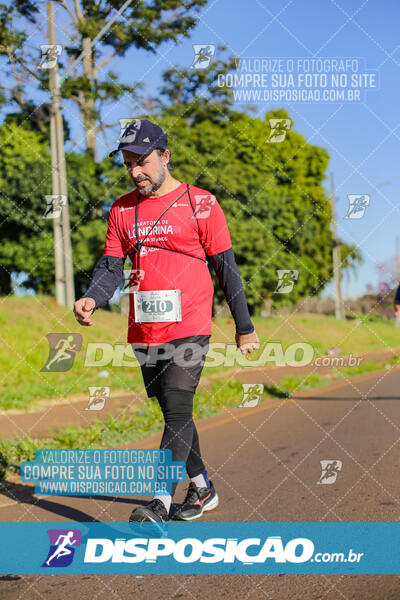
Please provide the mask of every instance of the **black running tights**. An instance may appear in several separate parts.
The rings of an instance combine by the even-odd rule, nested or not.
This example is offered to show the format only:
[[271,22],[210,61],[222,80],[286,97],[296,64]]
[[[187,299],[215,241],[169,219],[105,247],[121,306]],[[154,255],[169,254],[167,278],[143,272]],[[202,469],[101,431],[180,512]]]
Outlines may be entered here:
[[[172,449],[172,461],[182,461],[186,463],[186,467],[187,473],[190,478],[199,475],[205,468],[201,457],[198,433],[192,418],[194,392],[177,389],[168,389],[161,392],[161,395],[157,398],[164,416],[165,425],[160,447],[160,449]],[[172,495],[174,494],[177,486],[175,481],[172,486]]]

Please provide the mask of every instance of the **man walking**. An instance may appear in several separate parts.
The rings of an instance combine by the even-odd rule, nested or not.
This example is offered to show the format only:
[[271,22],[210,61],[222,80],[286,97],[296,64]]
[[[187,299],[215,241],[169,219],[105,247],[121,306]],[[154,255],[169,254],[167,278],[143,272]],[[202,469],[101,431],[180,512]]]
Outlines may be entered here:
[[[206,258],[211,261],[235,321],[237,346],[243,354],[259,347],[259,340],[250,319],[239,270],[236,264],[226,220],[219,203],[208,191],[183,183],[172,177],[168,169],[170,154],[166,135],[160,127],[147,120],[137,120],[126,129],[117,148],[110,156],[121,150],[125,165],[136,189],[121,197],[114,203],[110,211],[104,253],[95,266],[91,283],[85,297],[75,302],[74,313],[79,323],[85,326],[93,325],[91,317],[95,309],[106,304],[122,281],[124,261],[128,255],[132,261],[130,308],[127,339],[140,363],[147,395],[158,399],[164,417],[165,425],[160,448],[172,450],[172,461],[185,461],[190,483],[185,501],[173,518],[188,520],[199,518],[204,511],[214,509],[218,504],[218,496],[201,457],[198,433],[192,418],[193,400],[210,344],[213,286]],[[177,483],[170,494],[158,494],[146,506],[133,509],[130,521],[166,522]]]

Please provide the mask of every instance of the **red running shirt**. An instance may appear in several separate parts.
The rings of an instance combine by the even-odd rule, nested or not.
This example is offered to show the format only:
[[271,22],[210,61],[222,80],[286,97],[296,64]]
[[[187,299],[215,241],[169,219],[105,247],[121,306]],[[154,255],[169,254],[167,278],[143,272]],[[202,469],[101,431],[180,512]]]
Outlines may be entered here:
[[[132,269],[136,283],[134,289],[139,291],[181,289],[182,322],[136,323],[133,294],[129,294],[130,305],[127,342],[145,345],[156,345],[192,335],[211,335],[212,300],[214,291],[211,276],[205,258],[206,253],[210,256],[226,251],[232,246],[229,232],[224,214],[217,200],[207,191],[190,185],[190,194],[195,212],[195,217],[186,189],[186,184],[182,183],[176,190],[159,197],[140,197],[137,224],[139,241],[146,240],[139,254],[135,254]],[[134,251],[136,245],[135,228],[135,211],[139,194],[138,189],[122,196],[113,204],[109,215],[106,242],[103,256],[125,257]],[[157,219],[173,202],[174,204],[156,224]],[[182,254],[175,251],[185,252],[190,255]]]

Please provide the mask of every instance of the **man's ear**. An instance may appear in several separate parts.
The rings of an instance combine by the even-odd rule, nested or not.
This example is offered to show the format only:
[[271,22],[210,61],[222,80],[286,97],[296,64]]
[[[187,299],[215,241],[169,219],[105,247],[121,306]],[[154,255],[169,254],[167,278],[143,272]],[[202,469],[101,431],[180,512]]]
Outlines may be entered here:
[[168,165],[170,157],[170,150],[168,149],[166,149],[162,157],[162,161],[164,166],[166,167]]

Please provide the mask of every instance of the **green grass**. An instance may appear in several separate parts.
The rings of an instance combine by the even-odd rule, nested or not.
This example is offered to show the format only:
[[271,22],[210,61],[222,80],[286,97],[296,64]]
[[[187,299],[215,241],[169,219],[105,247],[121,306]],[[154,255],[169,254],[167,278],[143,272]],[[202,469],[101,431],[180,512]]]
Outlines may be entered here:
[[[109,385],[114,393],[118,390],[144,391],[139,368],[105,366],[99,367],[84,367],[84,357],[88,342],[104,342],[126,344],[128,316],[101,310],[96,311],[93,317],[94,327],[82,327],[76,321],[71,309],[58,306],[52,298],[40,295],[25,298],[9,297],[0,298],[1,345],[0,350],[0,409],[31,409],[38,400],[59,399],[78,394],[88,397],[88,385]],[[314,347],[316,355],[325,355],[327,348],[338,346],[342,355],[372,351],[400,345],[399,331],[395,328],[393,323],[381,320],[367,320],[359,325],[354,321],[339,322],[332,317],[316,315],[295,315],[286,317],[257,318],[253,320],[261,342],[261,349],[250,358],[255,360],[261,353],[263,345],[268,341],[281,341],[284,350],[293,342],[306,341]],[[80,333],[82,337],[82,348],[76,355],[73,368],[66,372],[41,372],[48,355],[48,343],[45,334],[52,333]],[[234,325],[232,319],[217,319],[213,324],[212,342],[234,343]],[[229,372],[227,367],[208,367],[206,363],[202,377]],[[105,369],[109,372],[108,378],[99,378],[99,372]]]
[[296,391],[311,389],[322,386],[328,382],[328,380],[319,376],[319,375],[313,373],[301,376],[290,376],[285,378],[278,385],[266,386],[265,390],[273,397],[284,398],[288,398]]
[[[27,437],[22,439],[4,440],[0,442],[0,480],[13,473],[18,473],[20,463],[25,460],[34,461],[34,451],[39,448],[99,448],[118,447],[162,431],[164,421],[156,399],[146,399],[142,404],[124,411],[118,419],[110,415],[104,420],[98,420],[88,427],[67,427],[62,430],[49,434],[48,438],[34,439]],[[273,398],[289,398],[294,392],[320,387],[333,380],[337,380],[384,368],[388,364],[398,364],[400,356],[396,355],[389,360],[380,362],[368,361],[355,367],[343,367],[336,369],[332,377],[328,378],[312,373],[301,376],[291,376],[284,378],[279,385],[265,386],[260,402]],[[228,408],[237,408],[242,400],[243,389],[240,381],[220,378],[211,383],[208,388],[198,389],[194,401],[194,418],[198,419],[218,414]]]
[[[34,460],[34,451],[39,448],[102,448],[115,447],[144,438],[149,435],[162,431],[163,427],[163,418],[156,399],[147,399],[143,404],[124,412],[119,418],[115,418],[111,415],[104,421],[99,420],[88,427],[67,427],[60,431],[52,433],[47,438],[35,439],[27,437],[22,439],[4,440],[0,441],[0,478],[4,479],[9,473],[18,473],[20,463],[26,460],[30,461]],[[219,381],[213,383],[208,390],[199,390],[195,397],[193,414],[195,418],[202,418],[220,413],[222,409],[228,407],[237,408],[242,400],[243,390],[241,383],[237,381]]]
[[334,368],[332,372],[327,376],[323,377],[315,373],[312,373],[300,376],[290,376],[285,378],[277,385],[265,386],[265,390],[270,396],[282,398],[291,396],[293,392],[310,389],[317,388],[332,382],[341,380],[371,372],[381,370],[390,365],[398,365],[400,361],[400,355],[395,354],[386,360],[377,362],[369,360],[352,367],[340,367]]

